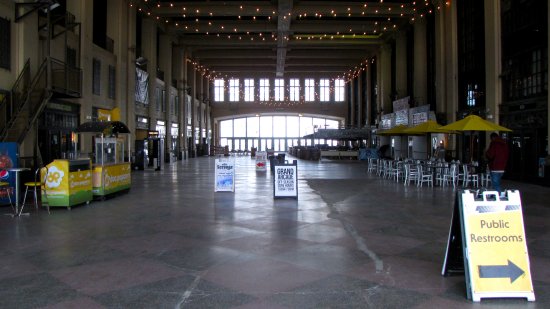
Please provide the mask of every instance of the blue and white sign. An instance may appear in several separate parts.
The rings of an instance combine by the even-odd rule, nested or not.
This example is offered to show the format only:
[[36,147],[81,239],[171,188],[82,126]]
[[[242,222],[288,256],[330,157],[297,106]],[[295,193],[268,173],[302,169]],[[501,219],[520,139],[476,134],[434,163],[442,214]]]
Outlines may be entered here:
[[223,191],[230,192],[234,192],[235,188],[235,164],[233,160],[227,159],[215,159],[215,192]]

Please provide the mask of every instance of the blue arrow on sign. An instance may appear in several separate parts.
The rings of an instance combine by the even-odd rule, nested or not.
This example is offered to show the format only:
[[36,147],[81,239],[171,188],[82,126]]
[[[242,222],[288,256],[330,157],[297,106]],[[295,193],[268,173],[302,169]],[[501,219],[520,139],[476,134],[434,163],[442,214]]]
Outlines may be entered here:
[[508,261],[508,265],[494,265],[478,266],[480,278],[510,278],[510,282],[513,283],[517,278],[525,273],[523,270],[509,260]]

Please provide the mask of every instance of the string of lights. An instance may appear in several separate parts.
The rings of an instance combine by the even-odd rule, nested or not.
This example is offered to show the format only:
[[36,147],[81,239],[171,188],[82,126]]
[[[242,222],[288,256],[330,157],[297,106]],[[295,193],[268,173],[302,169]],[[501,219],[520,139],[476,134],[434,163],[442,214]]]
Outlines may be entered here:
[[[191,34],[198,33],[209,35],[222,39],[237,40],[257,40],[264,41],[269,40],[278,41],[277,33],[242,31],[235,26],[231,29],[226,28],[223,23],[215,20],[216,15],[212,12],[203,12],[198,8],[176,5],[172,2],[168,3],[155,1],[143,0],[139,1],[129,1],[129,6],[134,7],[141,14],[177,28],[181,27]],[[413,24],[418,18],[422,19],[429,14],[433,14],[434,10],[441,10],[441,2],[437,2],[436,8],[429,0],[423,1],[412,1],[408,4],[400,4],[397,9],[390,7],[385,8],[386,12],[381,12],[384,10],[381,6],[371,5],[367,2],[345,8],[344,12],[342,7],[327,9],[323,11],[319,10],[313,14],[306,12],[289,13],[282,18],[284,19],[293,17],[299,20],[337,18],[345,17],[354,18],[380,15],[384,13],[392,12],[398,18],[408,17]],[[387,17],[386,21],[374,21],[374,27],[369,35],[366,31],[356,32],[351,28],[345,33],[338,32],[313,35],[306,35],[296,34],[283,36],[285,40],[321,40],[373,38],[373,35],[380,35],[380,32],[399,28],[392,17]],[[270,21],[279,17],[277,10],[268,11],[258,7],[251,9],[242,4],[230,4],[223,2],[226,6],[234,11],[255,12],[254,16],[237,15],[237,19],[244,23],[263,21]],[[194,70],[210,82],[216,79],[233,79],[234,77],[214,71],[205,66],[201,65],[190,59],[185,60],[192,64]],[[368,58],[341,75],[331,79],[331,84],[337,79],[343,79],[345,83],[349,83],[360,75],[374,59]],[[173,10],[180,10],[178,22],[154,13],[153,7],[160,8],[169,8]],[[267,104],[281,104],[281,102],[267,102]],[[188,22],[193,22],[195,26],[189,27]],[[445,1],[446,6],[450,6],[450,1]],[[201,28],[207,26],[208,30]],[[331,93],[335,90],[331,88]]]
[[[136,7],[137,11],[145,16],[183,30],[189,34],[198,33],[233,40],[257,40],[264,41],[269,40],[278,41],[277,33],[254,32],[241,30],[236,26],[226,27],[223,22],[216,21],[217,16],[212,12],[205,12],[198,8],[176,5],[172,2],[168,3],[143,0],[141,1],[129,1],[129,7]],[[428,0],[422,1],[412,1],[408,4],[402,4],[385,8],[371,5],[367,3],[347,7],[344,13],[338,14],[343,8],[336,7],[313,13],[303,12],[297,12],[282,16],[283,19],[292,18],[299,20],[337,18],[343,17],[358,18],[369,16],[381,16],[390,12],[399,18],[408,17],[412,23],[418,18],[423,18],[428,14],[432,14],[434,10],[433,4]],[[319,40],[345,38],[361,38],[362,35],[375,34],[398,28],[394,18],[388,16],[386,20],[376,21],[370,33],[349,28],[345,33],[339,31],[317,35],[289,35],[283,38],[288,41],[292,40],[315,39]],[[243,11],[255,13],[251,16],[237,15],[238,21],[243,21],[243,25],[252,22],[269,22],[279,17],[278,12],[274,10],[267,12],[258,7],[246,10],[245,4],[237,4],[223,3],[229,10],[235,12]],[[170,9],[177,18],[169,18],[155,13],[155,9]],[[449,6],[450,1],[444,3]],[[442,9],[439,4],[437,10]]]

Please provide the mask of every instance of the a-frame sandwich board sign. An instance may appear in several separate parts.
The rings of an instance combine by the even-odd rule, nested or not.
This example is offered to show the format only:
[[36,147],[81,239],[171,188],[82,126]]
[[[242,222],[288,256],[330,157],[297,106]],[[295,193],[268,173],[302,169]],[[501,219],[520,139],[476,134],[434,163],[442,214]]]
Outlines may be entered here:
[[466,284],[467,298],[477,302],[484,298],[525,298],[529,301],[534,301],[535,297],[532,283],[520,194],[517,190],[508,190],[504,197],[495,191],[476,192],[465,190],[457,192],[442,273],[444,276],[460,272],[460,263],[462,259]]

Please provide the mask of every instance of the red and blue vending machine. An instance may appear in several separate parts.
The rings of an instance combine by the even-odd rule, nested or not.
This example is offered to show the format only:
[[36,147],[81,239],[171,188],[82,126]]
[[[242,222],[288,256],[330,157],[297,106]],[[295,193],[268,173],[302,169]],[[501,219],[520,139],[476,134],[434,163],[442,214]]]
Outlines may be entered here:
[[[12,142],[2,142],[0,145],[0,181],[4,182],[8,182],[10,188],[15,188],[15,172],[10,172],[6,169],[19,167],[18,165],[19,151],[19,147],[18,143]],[[7,195],[1,195],[3,192],[0,195],[0,205],[9,204],[9,200]],[[11,200],[14,201],[15,199],[15,189],[10,190],[11,194]]]

